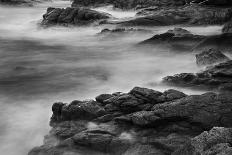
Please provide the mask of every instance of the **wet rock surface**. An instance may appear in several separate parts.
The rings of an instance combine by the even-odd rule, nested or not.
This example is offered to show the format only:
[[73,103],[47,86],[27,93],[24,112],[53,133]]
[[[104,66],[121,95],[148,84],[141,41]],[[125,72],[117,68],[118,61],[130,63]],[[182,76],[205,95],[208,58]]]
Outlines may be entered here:
[[90,9],[84,8],[69,8],[69,7],[65,9],[59,8],[49,8],[47,9],[47,13],[43,15],[43,20],[41,24],[46,26],[57,25],[80,25],[78,26],[92,24],[95,22],[99,22],[102,20],[104,20],[110,18],[110,15],[105,13],[101,13]]
[[185,73],[177,74],[173,76],[168,76],[163,79],[164,84],[165,83],[170,84],[187,87],[200,87],[213,88],[221,90],[230,90],[230,86],[232,82],[232,77],[231,73],[232,65],[232,61],[230,60],[219,64],[207,67],[204,71],[197,73]]
[[[179,91],[171,89],[164,92],[161,92],[146,88],[136,87],[127,93],[102,94],[96,97],[96,101],[74,101],[69,104],[61,103],[54,103],[52,108],[53,114],[50,124],[52,128],[49,134],[45,137],[44,144],[31,150],[28,155],[48,155],[55,154],[59,155],[70,154],[75,154],[124,155],[141,154],[146,155],[155,154],[160,155],[175,154],[182,154],[198,152],[215,152],[230,151],[231,129],[228,128],[232,126],[232,112],[232,98],[230,93],[208,93],[200,95],[187,95]],[[104,116],[108,119],[103,122],[100,120]],[[216,126],[229,127],[227,128],[212,128]]]

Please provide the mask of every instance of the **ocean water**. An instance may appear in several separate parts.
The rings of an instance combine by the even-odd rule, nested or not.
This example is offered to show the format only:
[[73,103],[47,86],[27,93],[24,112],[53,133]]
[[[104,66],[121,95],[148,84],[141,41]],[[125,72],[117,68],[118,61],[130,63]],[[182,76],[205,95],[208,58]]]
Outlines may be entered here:
[[[38,6],[28,8],[22,7],[12,7],[0,6],[0,110],[0,154],[9,155],[25,155],[32,147],[41,145],[43,141],[43,136],[47,134],[49,130],[48,122],[51,115],[51,107],[54,102],[58,101],[69,102],[75,99],[90,99],[102,93],[127,92],[135,86],[147,87],[162,91],[171,88],[160,84],[161,79],[165,76],[183,72],[195,72],[199,70],[195,63],[195,58],[193,53],[176,53],[157,48],[136,48],[134,45],[156,34],[164,32],[173,27],[155,27],[149,28],[153,33],[133,33],[116,36],[106,36],[97,34],[107,26],[65,27],[53,27],[45,29],[40,27],[39,23],[42,19],[42,15],[46,12],[46,8],[50,6],[57,7],[65,7],[70,6],[70,1],[56,1],[36,5]],[[107,7],[94,8],[95,10],[107,12],[119,19],[130,18],[137,14],[133,11],[126,11],[114,10],[109,6]],[[209,27],[185,27],[194,33],[208,35],[220,33],[221,27],[217,26]],[[203,91],[175,88],[183,91],[188,94],[199,94]]]

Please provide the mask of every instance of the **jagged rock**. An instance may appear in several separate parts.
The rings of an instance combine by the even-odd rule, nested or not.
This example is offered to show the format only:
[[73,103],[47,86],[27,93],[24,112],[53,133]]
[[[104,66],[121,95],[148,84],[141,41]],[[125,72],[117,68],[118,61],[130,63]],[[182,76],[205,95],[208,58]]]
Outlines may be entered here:
[[232,83],[232,78],[231,80],[232,74],[232,62],[231,60],[226,62],[218,64],[214,66],[207,67],[206,70],[196,74],[190,73],[185,73],[177,74],[173,76],[168,76],[164,78],[163,77],[163,82],[167,84],[171,84],[175,85],[191,87],[199,87],[214,88],[218,89],[221,86]]
[[197,65],[201,66],[205,66],[210,65],[217,63],[224,62],[229,60],[229,58],[219,51],[214,49],[209,49],[209,50],[201,52],[201,53],[196,55],[196,61]]
[[208,132],[204,132],[198,136],[197,135],[194,139],[193,137],[190,142],[189,142],[184,146],[180,149],[176,151],[173,155],[197,155],[195,154],[208,155],[214,154],[221,155],[230,155],[232,152],[231,141],[232,143],[232,130],[231,128],[215,127]]
[[43,15],[43,18],[42,25],[47,25],[45,26],[54,25],[58,25],[56,24],[65,25],[69,24],[76,25],[87,25],[97,21],[104,20],[110,18],[110,15],[105,13],[101,13],[96,11],[85,8],[71,8],[69,7],[65,9],[57,8],[49,8],[47,9],[47,13]]

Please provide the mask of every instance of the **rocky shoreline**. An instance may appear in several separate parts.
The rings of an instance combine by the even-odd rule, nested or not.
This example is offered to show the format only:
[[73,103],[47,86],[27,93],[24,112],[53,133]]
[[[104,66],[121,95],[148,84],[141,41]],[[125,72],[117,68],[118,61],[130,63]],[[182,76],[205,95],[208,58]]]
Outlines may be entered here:
[[232,100],[231,93],[207,93],[200,95],[188,95],[173,89],[162,92],[140,87],[135,87],[128,93],[122,93],[104,94],[97,96],[95,100],[81,101],[77,100],[67,104],[61,102],[53,104],[52,110],[53,114],[50,123],[52,128],[49,134],[45,136],[44,145],[31,150],[29,155],[49,155],[54,154],[58,155],[69,154],[108,154],[117,155],[121,154],[125,155],[130,154],[146,155],[151,154],[164,155],[168,154],[179,155],[209,154],[215,152],[223,154],[225,151],[231,153],[231,148],[232,130],[228,127],[232,127],[231,113],[232,107]]
[[[162,92],[146,88],[136,87],[127,93],[118,92],[111,94],[102,94],[96,97],[95,100],[88,100],[82,101],[76,100],[68,104],[60,102],[54,103],[52,107],[53,114],[50,121],[51,131],[44,137],[44,144],[31,150],[27,155],[71,155],[75,154],[88,155],[178,155],[232,155],[232,149],[232,60],[224,53],[231,53],[232,45],[232,37],[231,28],[232,14],[231,1],[225,1],[214,0],[203,1],[173,0],[168,2],[151,0],[141,2],[136,0],[126,3],[119,0],[114,1],[108,0],[90,1],[74,0],[72,6],[64,9],[58,8],[48,8],[46,13],[43,17],[42,26],[48,26],[61,25],[65,26],[69,25],[82,26],[93,24],[111,24],[119,26],[115,29],[105,29],[100,32],[101,35],[112,34],[140,32],[150,32],[146,30],[134,28],[136,26],[158,26],[179,25],[191,26],[194,25],[225,25],[220,35],[206,36],[194,34],[182,28],[176,28],[168,31],[162,34],[157,34],[152,37],[137,44],[136,46],[148,46],[168,48],[174,51],[196,52],[196,65],[204,68],[198,73],[182,73],[171,76],[164,77],[162,82],[167,85],[173,85],[181,87],[197,88],[213,91],[200,95],[188,95],[177,90],[171,89]],[[112,4],[115,8],[126,9],[139,9],[137,16],[126,21],[112,22],[113,16],[105,13],[92,10],[88,7],[107,5]],[[126,28],[130,26],[133,28]]]

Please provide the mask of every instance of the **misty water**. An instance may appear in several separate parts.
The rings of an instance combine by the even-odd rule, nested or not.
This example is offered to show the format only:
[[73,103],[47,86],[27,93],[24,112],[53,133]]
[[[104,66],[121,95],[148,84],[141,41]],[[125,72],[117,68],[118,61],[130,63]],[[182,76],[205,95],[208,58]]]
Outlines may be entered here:
[[[49,119],[51,115],[51,107],[54,102],[58,101],[69,102],[75,99],[90,99],[102,93],[127,92],[135,86],[147,87],[162,91],[171,87],[160,84],[162,77],[182,72],[195,72],[199,70],[195,64],[194,53],[176,53],[162,49],[154,48],[135,48],[135,44],[156,34],[164,32],[173,27],[155,27],[149,28],[153,33],[133,33],[122,35],[108,35],[106,36],[97,34],[106,27],[112,28],[112,26],[62,27],[54,27],[45,29],[40,27],[38,23],[42,20],[42,15],[45,13],[48,6],[59,7],[65,7],[70,6],[70,1],[56,1],[37,5],[31,8],[17,7],[6,7],[0,6],[0,96],[0,154],[9,155],[25,155],[32,147],[41,145],[43,141],[43,137],[49,130]],[[135,15],[134,11],[123,12],[118,10],[114,10],[110,7],[106,7],[94,8],[99,11],[105,11],[112,14],[115,18],[129,18]],[[202,27],[186,28],[194,33],[207,35],[220,33],[221,27],[215,26],[213,27]],[[203,92],[201,91],[176,88],[190,94],[198,94]]]

